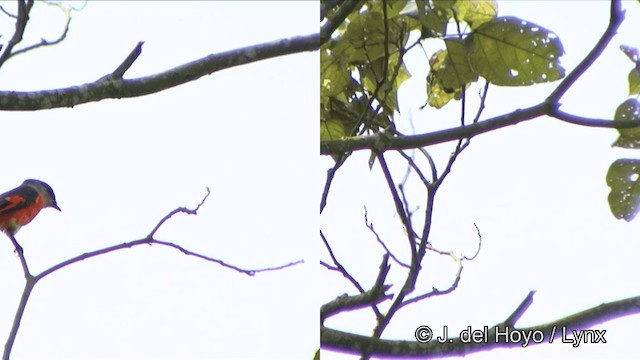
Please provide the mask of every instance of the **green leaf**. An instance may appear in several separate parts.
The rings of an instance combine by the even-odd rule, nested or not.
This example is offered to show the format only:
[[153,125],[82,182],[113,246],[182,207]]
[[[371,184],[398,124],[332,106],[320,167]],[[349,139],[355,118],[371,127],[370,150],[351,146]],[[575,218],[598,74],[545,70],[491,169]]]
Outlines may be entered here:
[[339,60],[334,58],[333,54],[328,51],[323,49],[321,52],[321,103],[326,103],[328,98],[331,97],[336,96],[344,91],[350,83],[351,76],[347,66],[342,65]]
[[[640,121],[640,102],[635,99],[628,99],[618,106],[614,117],[614,121]],[[616,141],[613,146],[632,149],[640,148],[640,127],[631,128],[617,129],[620,134],[619,138]]]
[[636,95],[640,94],[640,70],[637,66],[636,68],[632,69],[629,74],[628,76],[629,88],[629,95]]
[[427,93],[428,97],[427,102],[430,106],[439,109],[446,105],[450,101],[455,98],[459,100],[461,92],[460,89],[450,88],[445,87],[440,79],[436,74],[439,71],[444,69],[448,58],[448,54],[446,50],[440,50],[433,54],[430,60],[430,65],[431,69],[427,77]]
[[338,120],[332,119],[333,120],[320,121],[320,137],[321,141],[330,140],[334,140],[339,139],[345,136],[345,130],[342,122]]
[[553,33],[542,27],[515,17],[499,17],[480,26],[466,38],[470,47],[470,64],[478,73],[492,84],[510,86],[522,86],[558,80],[564,77],[564,70],[559,63],[559,58],[564,52],[560,39]]
[[467,22],[472,29],[476,29],[481,25],[492,20],[497,17],[498,6],[496,2],[491,0],[457,0],[453,6],[457,20]]
[[[344,40],[351,44],[351,52],[350,63],[364,63],[374,61],[385,56],[385,27],[383,14],[379,12],[368,11],[363,13],[356,13],[353,18],[349,17],[351,21],[344,35]],[[389,42],[390,52],[397,50],[393,46],[393,42]]]
[[471,68],[465,43],[461,40],[455,39],[448,39],[444,41],[447,48],[447,55],[444,61],[435,73],[436,77],[441,81],[442,85],[445,89],[453,89],[453,90],[461,88],[467,84],[478,79],[478,74]]
[[608,198],[610,208],[614,216],[618,219],[623,219],[628,222],[634,219],[640,209],[640,160],[636,159],[618,159],[609,168],[606,178],[607,184],[611,189]]

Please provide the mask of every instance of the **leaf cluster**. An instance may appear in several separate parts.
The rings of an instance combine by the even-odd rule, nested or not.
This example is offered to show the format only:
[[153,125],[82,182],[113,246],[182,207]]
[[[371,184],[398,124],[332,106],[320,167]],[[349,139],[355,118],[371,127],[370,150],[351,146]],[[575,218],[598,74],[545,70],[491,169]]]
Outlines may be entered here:
[[[616,218],[630,221],[634,219],[640,210],[640,159],[624,158],[613,162],[608,171],[606,178],[607,184],[611,189],[608,198],[610,209]],[[615,112],[614,121],[640,121],[640,102],[638,98],[640,94],[640,52],[635,48],[623,45],[620,50],[635,64],[628,76],[629,98],[619,105]],[[640,149],[640,128],[618,128],[620,135],[612,146],[630,149]]]
[[[443,48],[432,54],[429,60],[430,71],[426,82],[427,102],[431,107],[440,108],[453,99],[460,99],[463,90],[481,77],[493,85],[522,86],[557,80],[564,77],[564,70],[560,65],[559,60],[564,51],[560,39],[552,32],[536,24],[513,17],[498,17],[497,2],[490,0],[475,1],[467,0],[398,1],[370,0],[345,18],[331,38],[321,46],[321,140],[335,140],[382,129],[393,130],[393,115],[400,110],[397,96],[398,88],[411,76],[402,59],[412,47],[432,38],[443,42]],[[324,16],[329,20],[338,7],[326,9]],[[419,35],[416,43],[408,43],[412,32]]]

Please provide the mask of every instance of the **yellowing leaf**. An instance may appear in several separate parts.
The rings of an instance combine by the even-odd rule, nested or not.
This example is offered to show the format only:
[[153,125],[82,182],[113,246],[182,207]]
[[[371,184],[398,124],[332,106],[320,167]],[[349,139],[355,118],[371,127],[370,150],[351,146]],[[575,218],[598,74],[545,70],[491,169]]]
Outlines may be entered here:
[[608,198],[609,205],[614,216],[618,219],[623,219],[628,222],[634,219],[640,209],[640,160],[636,159],[618,159],[609,168],[606,178],[607,184],[611,189]]
[[455,12],[458,20],[467,22],[473,30],[483,24],[492,20],[497,16],[498,6],[496,2],[491,0],[457,0],[453,6]]
[[351,77],[347,66],[341,65],[339,61],[331,54],[327,51],[321,49],[321,103],[326,103],[328,98],[335,96],[343,92],[350,82]]
[[477,74],[473,71],[469,65],[466,50],[463,42],[455,39],[449,39],[445,41],[448,50],[441,50],[433,54],[430,60],[431,69],[427,77],[427,84],[428,104],[433,107],[437,108],[441,108],[453,99],[461,99],[461,89],[467,86],[478,78]]
[[340,139],[345,136],[345,132],[343,124],[338,120],[331,119],[333,120],[321,121],[320,126],[320,137],[321,141],[332,140]]
[[476,72],[471,67],[469,63],[468,54],[463,41],[456,39],[448,39],[444,41],[447,48],[446,57],[439,67],[435,74],[442,84],[445,89],[450,89],[454,90],[462,87],[469,83],[477,80],[478,76]]
[[558,80],[564,77],[564,70],[559,63],[559,58],[564,52],[559,38],[547,29],[515,17],[499,17],[478,27],[467,38],[470,48],[470,63],[477,73],[493,84],[509,86],[521,86]]
[[[640,121],[640,101],[633,99],[628,99],[618,106],[614,117],[614,121]],[[613,146],[633,149],[640,148],[640,127],[636,127],[634,128],[628,128],[618,129],[620,136],[613,145]]]
[[628,76],[629,88],[629,95],[635,95],[640,94],[640,70],[637,66],[636,68],[632,69],[629,74]]

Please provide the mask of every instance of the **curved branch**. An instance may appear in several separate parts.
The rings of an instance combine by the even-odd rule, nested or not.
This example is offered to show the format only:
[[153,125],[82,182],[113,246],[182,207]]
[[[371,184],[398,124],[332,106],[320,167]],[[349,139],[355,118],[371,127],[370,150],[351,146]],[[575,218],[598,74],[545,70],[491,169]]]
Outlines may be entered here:
[[595,61],[601,54],[615,35],[624,18],[624,11],[622,11],[621,0],[611,0],[610,18],[609,25],[597,43],[589,53],[578,65],[573,71],[566,76],[551,94],[546,101],[550,103],[558,103],[561,98],[577,80]]
[[[519,109],[511,113],[498,116],[493,118],[468,125],[445,129],[417,135],[390,137],[386,135],[375,134],[336,140],[329,140],[321,141],[320,148],[321,155],[328,155],[363,150],[375,150],[379,151],[392,150],[402,150],[418,148],[463,139],[469,139],[478,135],[505,127],[515,125],[521,122],[534,119],[545,115],[578,125],[593,127],[617,129],[640,127],[640,122],[628,120],[618,121],[599,119],[590,119],[568,114],[558,110],[556,106],[544,102],[537,105],[523,109]],[[384,149],[379,148],[383,137],[386,145]]]
[[[498,348],[512,348],[521,347],[525,344],[524,340],[517,342],[506,342],[505,331],[511,332],[516,331],[530,334],[535,333],[541,336],[534,341],[527,342],[529,346],[544,343],[551,343],[555,340],[564,336],[563,341],[576,341],[574,330],[581,330],[590,328],[598,324],[618,318],[640,313],[640,296],[629,298],[599,305],[552,322],[524,328],[513,327],[507,321],[493,327],[484,327],[487,342],[476,342],[462,341],[460,337],[449,338],[443,342],[432,340],[426,343],[415,341],[400,341],[384,340],[345,332],[321,326],[321,348],[354,354],[371,354],[378,357],[418,357],[425,359],[438,358],[446,356],[463,356],[473,353]],[[514,313],[516,317],[522,313],[522,309],[530,304],[531,292]],[[606,330],[592,330],[604,337]],[[435,332],[434,336],[441,335]]]
[[64,107],[73,107],[80,104],[111,98],[121,98],[136,97],[162,91],[200,78],[218,71],[275,57],[307,51],[315,51],[320,47],[319,34],[310,35],[278,40],[210,55],[154,75],[132,79],[120,79],[107,76],[88,84],[59,89],[28,92],[0,91],[0,110],[30,111]]

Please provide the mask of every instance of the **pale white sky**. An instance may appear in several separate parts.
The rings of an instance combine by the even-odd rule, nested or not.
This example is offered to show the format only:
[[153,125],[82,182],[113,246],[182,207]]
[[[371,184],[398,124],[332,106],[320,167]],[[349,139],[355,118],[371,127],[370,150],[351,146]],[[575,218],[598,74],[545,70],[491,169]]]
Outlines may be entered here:
[[[474,221],[480,228],[483,238],[482,251],[476,260],[466,263],[458,289],[452,294],[430,299],[400,311],[384,334],[385,338],[411,340],[417,326],[428,325],[437,330],[446,324],[451,332],[457,333],[468,325],[477,328],[494,325],[506,319],[531,290],[537,290],[533,304],[517,325],[528,326],[553,320],[605,302],[638,295],[636,275],[640,270],[636,255],[640,250],[640,219],[630,223],[615,219],[609,211],[605,178],[609,165],[618,158],[639,156],[635,151],[610,148],[618,133],[613,130],[583,128],[550,119],[537,119],[474,138],[470,146],[459,158],[436,197],[431,243],[442,249],[472,255],[478,245]],[[367,164],[369,153],[362,152],[352,156],[335,178],[327,207],[321,218],[321,226],[339,259],[365,287],[374,283],[382,253],[374,238],[364,225],[364,205],[368,210],[368,217],[388,245],[406,255],[403,231],[378,164],[370,172]],[[563,110],[590,117],[612,118],[617,106],[627,99],[627,75],[633,65],[618,48],[621,44],[640,47],[640,5],[636,2],[626,1],[627,19],[605,53],[562,99]],[[517,16],[554,31],[562,40],[566,54],[562,59],[563,66],[570,72],[594,45],[608,24],[609,1],[560,2],[556,1],[501,1],[499,15]],[[470,355],[468,359],[537,359],[542,358],[587,359],[631,359],[637,357],[638,315],[604,323],[593,328],[606,330],[607,344],[584,345],[576,349],[560,342],[523,349],[496,350]],[[419,49],[406,60],[413,77],[400,91],[401,127],[406,131],[411,117],[418,132],[453,127],[459,123],[459,104],[450,104],[442,110],[417,110],[425,101],[425,82],[428,60]],[[547,97],[556,83],[523,88],[490,87],[484,119],[536,104]],[[427,256],[418,289],[447,288],[455,276],[456,265],[443,256]],[[373,330],[374,318],[369,309],[338,315],[327,321],[327,326],[368,335]],[[356,292],[339,274],[321,270],[322,302],[326,302],[345,292]],[[429,148],[441,170],[454,145],[450,143]],[[397,265],[393,265],[388,282],[395,285],[390,292],[397,292],[404,278]],[[398,157],[388,154],[396,179],[401,179],[405,167]],[[332,161],[325,156],[318,175],[323,178]],[[472,88],[467,93],[472,113],[478,88]],[[322,358],[337,359],[356,358],[325,351]],[[415,192],[414,205],[424,206],[423,196]],[[321,259],[329,260],[325,250],[321,250]]]
[[[11,359],[120,359],[311,358],[318,344],[316,289],[310,285],[318,255],[312,240],[317,236],[316,176],[313,170],[317,156],[317,110],[319,65],[317,53],[306,53],[261,62],[224,71],[177,88],[136,99],[106,100],[69,109],[21,113],[4,111],[1,118],[5,166],[0,183],[0,190],[11,189],[28,177],[47,181],[55,190],[62,212],[45,210],[17,235],[34,274],[70,257],[115,244],[143,238],[165,214],[179,206],[195,207],[210,186],[212,194],[197,216],[177,215],[161,229],[156,237],[244,268],[272,267],[304,258],[305,264],[277,272],[259,274],[252,278],[161,246],[135,248],[84,261],[57,272],[39,283],[31,296]],[[65,43],[14,59],[0,70],[2,90],[36,90],[65,87],[94,81],[115,69],[139,41],[144,40],[143,53],[125,77],[137,77],[165,70],[208,54],[292,36],[318,32],[318,3],[132,2],[90,2],[82,12],[76,13]],[[8,239],[0,243],[0,332],[3,344],[11,326],[24,281],[18,260]],[[33,22],[44,21],[49,27],[26,34],[28,39],[56,36],[56,9],[33,13]],[[1,40],[6,43],[13,25],[4,17],[0,22]]]

